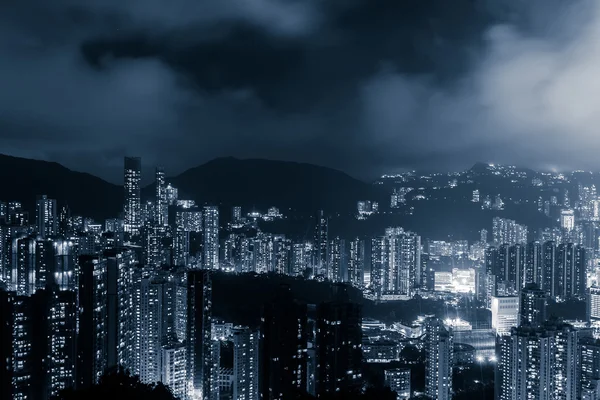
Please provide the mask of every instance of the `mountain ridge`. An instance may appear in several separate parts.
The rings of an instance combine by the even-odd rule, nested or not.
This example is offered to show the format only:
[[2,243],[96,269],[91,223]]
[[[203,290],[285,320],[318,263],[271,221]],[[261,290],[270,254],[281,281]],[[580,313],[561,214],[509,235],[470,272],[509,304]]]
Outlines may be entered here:
[[[322,208],[334,211],[353,211],[358,200],[377,200],[381,193],[371,185],[352,177],[344,172],[326,167],[305,163],[260,159],[240,159],[232,157],[221,157],[188,169],[177,175],[170,177],[166,180],[179,190],[180,198],[195,200],[198,204],[211,204],[227,206],[257,207],[261,209],[272,206],[309,212]],[[72,170],[59,163],[0,154],[0,178],[4,183],[4,190],[0,191],[0,201],[20,201],[28,212],[35,211],[35,196],[45,194],[57,200],[60,206],[68,204],[74,215],[84,215],[99,220],[117,216],[122,211],[123,197],[123,187],[104,180],[92,174]],[[154,183],[142,188],[143,198],[152,199],[154,195]]]

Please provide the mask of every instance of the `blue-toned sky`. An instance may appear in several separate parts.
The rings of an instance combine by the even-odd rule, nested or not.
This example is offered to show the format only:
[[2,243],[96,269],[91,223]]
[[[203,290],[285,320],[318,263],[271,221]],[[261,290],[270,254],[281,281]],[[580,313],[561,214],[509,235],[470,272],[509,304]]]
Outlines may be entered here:
[[600,170],[600,14],[597,0],[182,0],[20,0],[4,6],[0,18],[0,153],[51,160],[119,182],[123,154],[141,155],[146,165],[163,164],[171,175],[219,156],[254,157],[309,162],[341,169],[362,179],[407,168],[462,169],[479,160],[539,168],[584,168]]

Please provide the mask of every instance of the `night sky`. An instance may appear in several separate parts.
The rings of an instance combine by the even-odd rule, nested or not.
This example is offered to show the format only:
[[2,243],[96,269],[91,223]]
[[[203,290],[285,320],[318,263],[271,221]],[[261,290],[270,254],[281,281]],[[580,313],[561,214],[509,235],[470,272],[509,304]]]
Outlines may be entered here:
[[600,170],[600,8],[595,0],[100,0],[17,0],[4,2],[0,16],[0,153],[55,161],[120,183],[123,155],[140,155],[146,165],[163,164],[170,175],[220,156],[265,158],[308,162],[337,168],[364,179],[404,169],[463,169],[478,161],[509,163],[538,168],[583,168]]

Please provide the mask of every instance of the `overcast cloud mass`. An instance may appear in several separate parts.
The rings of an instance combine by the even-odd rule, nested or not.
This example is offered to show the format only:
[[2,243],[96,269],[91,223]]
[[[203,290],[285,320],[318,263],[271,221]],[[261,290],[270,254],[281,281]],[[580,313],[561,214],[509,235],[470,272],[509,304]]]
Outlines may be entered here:
[[4,6],[0,18],[0,153],[51,160],[119,183],[123,155],[141,155],[145,165],[163,164],[171,175],[219,156],[254,157],[309,162],[341,169],[363,179],[408,168],[462,169],[479,160],[541,168],[600,170],[600,2],[589,0],[149,0],[20,0]]

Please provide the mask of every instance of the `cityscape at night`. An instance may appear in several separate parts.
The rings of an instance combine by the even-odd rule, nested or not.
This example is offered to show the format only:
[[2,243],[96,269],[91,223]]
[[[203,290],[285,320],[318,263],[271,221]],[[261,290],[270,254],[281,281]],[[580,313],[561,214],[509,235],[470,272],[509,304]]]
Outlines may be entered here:
[[600,84],[600,0],[21,0],[4,3],[0,13],[0,400],[479,400],[600,400]]
[[[211,204],[184,197],[161,167],[155,168],[154,183],[142,186],[142,158],[124,157],[121,214],[101,220],[73,213],[66,201],[71,194],[39,195],[32,202],[8,200],[0,202],[2,390],[16,399],[60,399],[104,384],[106,374],[127,374],[151,388],[160,383],[168,395],[179,399],[254,399],[337,398],[452,399],[477,395],[486,398],[594,398],[599,389],[600,335],[600,195],[596,188],[600,174],[587,172],[555,173],[480,163],[463,172],[422,174],[417,171],[379,177],[354,199],[339,198],[340,209],[352,203],[354,210],[316,210],[311,214],[277,203],[265,208]],[[417,232],[431,206],[443,209],[439,222],[457,215],[473,222],[456,225],[449,233]],[[4,156],[2,162],[36,164],[41,162]],[[249,170],[257,160],[220,160],[224,163],[244,163]],[[269,162],[297,168],[300,175],[307,165]],[[512,215],[527,215],[528,225],[516,221]]]

